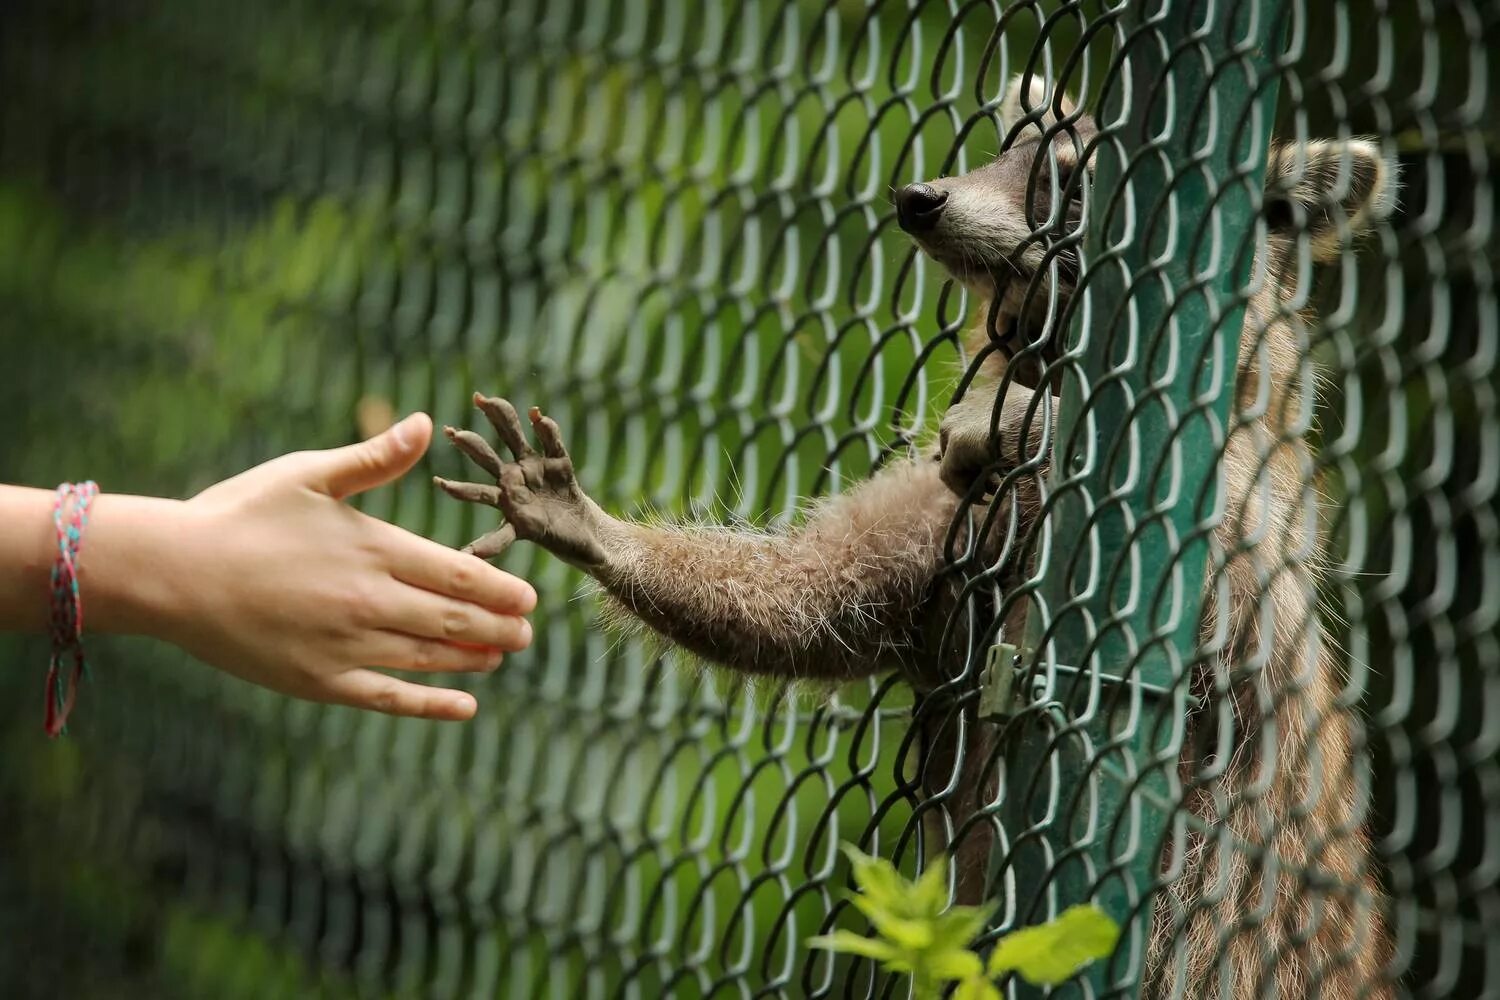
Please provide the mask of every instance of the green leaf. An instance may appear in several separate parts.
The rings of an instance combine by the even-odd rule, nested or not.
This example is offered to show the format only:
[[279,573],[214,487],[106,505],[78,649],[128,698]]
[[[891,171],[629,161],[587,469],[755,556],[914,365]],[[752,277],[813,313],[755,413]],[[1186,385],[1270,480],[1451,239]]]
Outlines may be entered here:
[[992,911],[992,907],[966,907],[956,906],[932,920],[933,947],[966,948],[984,928]]
[[848,930],[836,930],[832,934],[810,938],[807,943],[809,947],[863,956],[884,962],[894,960],[898,955],[897,949],[888,943],[874,938],[867,938]]
[[1007,935],[998,942],[990,958],[988,970],[991,977],[1014,970],[1033,985],[1056,985],[1064,982],[1090,961],[1106,957],[1113,951],[1120,934],[1119,926],[1097,906],[1086,904],[1073,907],[1046,924],[1020,930]]
[[906,949],[919,950],[932,946],[934,926],[931,920],[903,917],[898,911],[882,906],[867,895],[854,896],[851,901],[868,919],[880,934]]
[[929,951],[923,961],[923,965],[930,975],[947,980],[963,980],[983,974],[983,963],[976,953],[965,948],[950,948]]
[[926,915],[935,916],[942,913],[948,901],[947,866],[947,856],[940,855],[930,865],[909,892],[909,899],[913,915]]
[[865,854],[847,842],[843,848],[851,863],[853,878],[860,891],[886,909],[893,909],[903,906],[910,890],[910,885],[889,861]]
[[996,986],[980,974],[966,979],[960,984],[954,995],[953,1000],[1002,1000],[1001,994]]

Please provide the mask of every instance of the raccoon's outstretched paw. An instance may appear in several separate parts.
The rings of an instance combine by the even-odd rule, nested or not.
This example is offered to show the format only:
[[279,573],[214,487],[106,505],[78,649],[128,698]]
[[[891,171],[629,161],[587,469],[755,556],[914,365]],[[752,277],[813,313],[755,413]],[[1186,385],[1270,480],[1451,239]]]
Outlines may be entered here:
[[505,461],[480,434],[445,427],[447,438],[496,483],[454,482],[435,477],[435,483],[455,499],[494,506],[506,516],[504,526],[470,543],[464,550],[488,559],[502,553],[516,538],[533,541],[574,565],[587,569],[603,563],[605,554],[600,531],[603,515],[580,489],[558,425],[534,406],[528,413],[540,452],[532,448],[515,409],[507,400],[475,394],[474,400],[513,459]]

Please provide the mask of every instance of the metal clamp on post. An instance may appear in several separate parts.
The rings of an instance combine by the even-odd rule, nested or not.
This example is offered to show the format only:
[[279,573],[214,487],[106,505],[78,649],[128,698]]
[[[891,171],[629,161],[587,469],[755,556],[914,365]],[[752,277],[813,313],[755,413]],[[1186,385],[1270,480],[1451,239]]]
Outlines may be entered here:
[[990,648],[982,676],[979,704],[979,715],[981,719],[994,720],[1004,720],[1012,715],[1016,706],[1014,696],[1015,677],[1022,650],[1010,643],[999,643]]

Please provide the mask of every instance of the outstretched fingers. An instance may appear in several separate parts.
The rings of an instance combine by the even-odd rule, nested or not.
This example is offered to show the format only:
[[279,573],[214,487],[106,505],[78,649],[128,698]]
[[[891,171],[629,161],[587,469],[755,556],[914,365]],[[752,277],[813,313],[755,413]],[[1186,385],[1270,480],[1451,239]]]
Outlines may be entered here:
[[500,555],[516,540],[517,536],[513,526],[508,523],[465,545],[462,551],[487,560]]
[[447,425],[443,430],[449,441],[493,478],[498,480],[503,461],[486,440],[480,435],[468,430],[459,430]]
[[466,482],[451,481],[435,475],[432,482],[450,496],[460,501],[484,504],[499,508],[501,504],[501,491],[498,486]]
[[413,683],[372,670],[360,668],[339,674],[328,687],[322,699],[333,702],[393,715],[462,722],[473,717],[477,709],[476,700],[468,692]]
[[518,537],[539,542],[545,546],[576,546],[577,539],[561,538],[559,524],[579,516],[577,508],[581,498],[560,427],[536,407],[530,407],[528,414],[538,448],[533,447],[516,408],[506,399],[474,393],[474,404],[484,413],[504,448],[516,457],[514,461],[502,457],[477,434],[448,428],[449,441],[496,480],[493,485],[451,481],[436,476],[433,481],[448,495],[460,501],[485,504],[502,510],[507,524],[469,543],[463,551],[487,560],[502,554]]
[[558,424],[551,418],[543,415],[538,407],[532,406],[529,411],[529,417],[542,448],[543,454],[549,458],[560,458],[565,459],[569,457]]
[[501,440],[517,460],[535,453],[527,441],[518,415],[515,409],[507,400],[496,397],[487,397],[475,392],[474,399],[475,405],[482,411]]

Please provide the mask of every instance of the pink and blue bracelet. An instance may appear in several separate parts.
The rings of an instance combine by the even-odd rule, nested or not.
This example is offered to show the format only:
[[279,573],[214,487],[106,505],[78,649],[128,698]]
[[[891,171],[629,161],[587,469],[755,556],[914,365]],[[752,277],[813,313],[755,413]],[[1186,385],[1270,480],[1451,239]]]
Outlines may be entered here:
[[57,555],[50,576],[51,599],[49,623],[51,650],[46,686],[45,730],[50,738],[67,732],[66,724],[76,700],[80,683],[87,674],[82,638],[84,621],[79,583],[80,553],[91,507],[100,490],[92,480],[80,484],[64,483],[56,488],[53,512],[57,541]]

